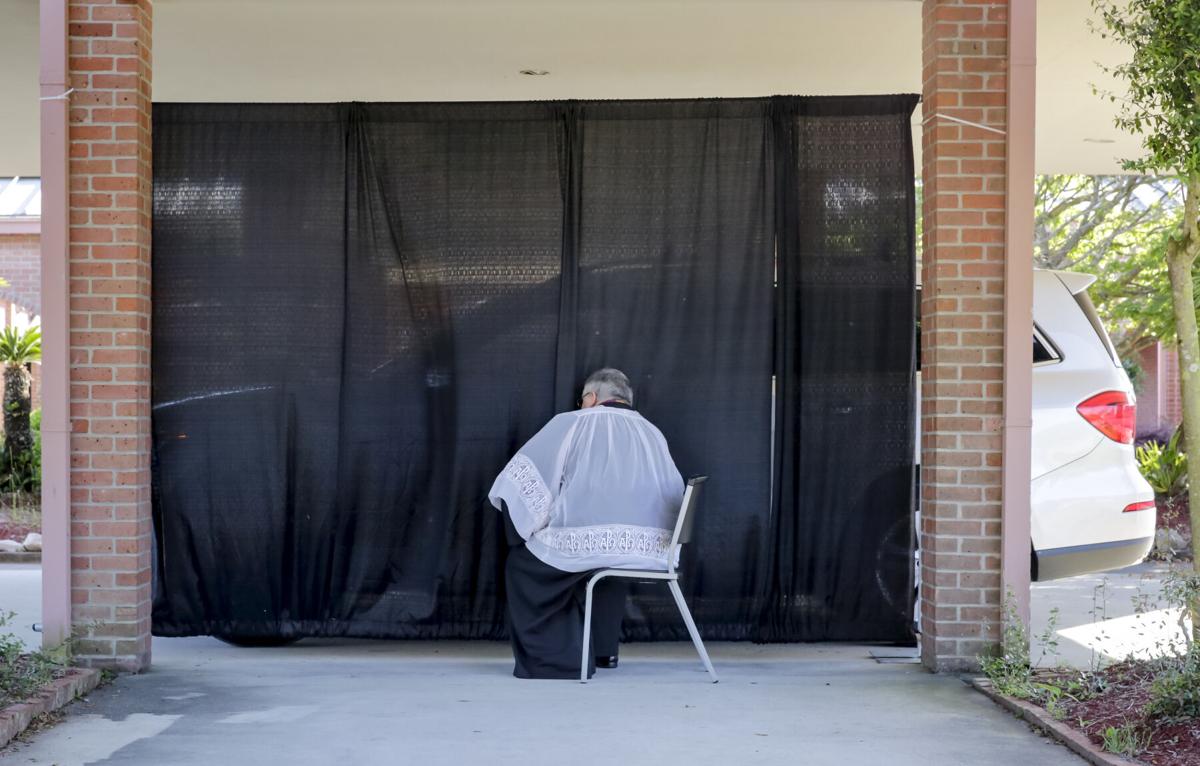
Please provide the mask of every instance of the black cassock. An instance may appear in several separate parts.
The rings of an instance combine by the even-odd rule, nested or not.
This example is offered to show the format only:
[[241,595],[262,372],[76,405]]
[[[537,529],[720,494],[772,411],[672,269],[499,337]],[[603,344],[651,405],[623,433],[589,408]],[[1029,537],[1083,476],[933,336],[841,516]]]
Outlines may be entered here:
[[[515,662],[514,677],[530,679],[577,679],[580,674],[586,584],[595,571],[566,572],[544,563],[529,551],[505,509],[503,515],[509,551],[505,567],[508,623]],[[629,581],[605,577],[593,589],[591,650],[589,654],[588,677],[594,675],[594,657],[617,656],[620,631]]]

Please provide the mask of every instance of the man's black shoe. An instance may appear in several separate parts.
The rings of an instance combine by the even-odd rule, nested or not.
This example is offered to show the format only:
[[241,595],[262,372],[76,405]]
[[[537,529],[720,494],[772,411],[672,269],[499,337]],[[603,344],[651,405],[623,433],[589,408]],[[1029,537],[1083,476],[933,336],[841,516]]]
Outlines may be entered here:
[[618,656],[597,656],[595,659],[595,664],[597,668],[612,669],[618,666]]

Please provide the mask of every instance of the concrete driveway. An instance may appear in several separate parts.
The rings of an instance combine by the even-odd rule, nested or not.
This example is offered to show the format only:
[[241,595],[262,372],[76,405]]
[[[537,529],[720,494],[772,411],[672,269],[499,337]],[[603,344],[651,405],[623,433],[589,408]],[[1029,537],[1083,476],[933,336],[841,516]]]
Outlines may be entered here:
[[863,647],[839,645],[769,646],[715,644],[710,648],[722,682],[711,684],[689,644],[625,646],[620,669],[602,672],[590,683],[515,680],[507,646],[493,643],[427,643],[311,640],[283,649],[237,649],[208,638],[155,639],[155,666],[149,673],[124,677],[73,706],[64,722],[6,753],[12,764],[132,764],[184,766],[222,764],[539,764],[737,764],[1042,765],[1083,763],[1067,750],[1042,738],[955,678],[930,675],[914,664],[876,664]]
[[[690,644],[634,644],[623,647],[620,669],[600,671],[592,683],[514,680],[508,645],[487,643],[309,640],[280,649],[238,649],[209,638],[155,639],[153,668],[145,674],[123,677],[69,707],[61,724],[0,752],[0,763],[44,765],[135,764],[150,766],[389,764],[453,765],[496,764],[691,764],[918,765],[1033,766],[1083,763],[1069,751],[1040,737],[954,677],[930,675],[916,664],[879,664],[863,646],[712,644],[709,648],[722,682],[711,685]],[[15,609],[23,634],[38,617],[38,571],[0,564],[0,609]]]
[[[1177,609],[1168,608],[1161,595],[1163,582],[1169,570],[1163,563],[1148,562],[1125,569],[1033,584],[1032,588],[1031,615],[1032,659],[1047,667],[1063,664],[1082,669],[1130,657],[1143,658],[1162,656],[1173,647],[1181,649],[1185,641],[1185,627],[1190,631],[1190,625]],[[1058,610],[1056,632],[1057,650],[1047,648],[1043,639],[1053,608]]]

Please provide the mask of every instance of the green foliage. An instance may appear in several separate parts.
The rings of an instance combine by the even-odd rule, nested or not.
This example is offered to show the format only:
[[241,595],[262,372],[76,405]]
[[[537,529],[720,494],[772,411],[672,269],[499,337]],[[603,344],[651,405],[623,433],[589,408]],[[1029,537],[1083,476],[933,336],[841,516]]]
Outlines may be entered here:
[[1103,747],[1106,751],[1132,758],[1149,747],[1151,740],[1150,732],[1144,729],[1138,724],[1128,723],[1118,727],[1108,726],[1103,733]]
[[42,451],[42,438],[41,434],[42,412],[39,408],[32,411],[30,420],[34,445],[33,449],[34,457],[38,470],[39,484],[40,482],[40,471]]
[[[1186,614],[1186,609],[1189,605],[1200,602],[1200,572],[1192,568],[1171,568],[1163,581],[1162,590],[1162,596],[1169,607],[1181,609],[1181,613]],[[1187,631],[1182,631],[1189,641],[1189,652],[1196,652],[1200,650]]]
[[1031,685],[1032,672],[1030,666],[1026,663],[1022,663],[1021,658],[1011,656],[1005,651],[996,656],[985,656],[980,658],[981,669],[985,676],[996,690],[1002,694],[1023,699],[1028,699],[1032,696]]
[[1058,672],[1042,681],[1031,681],[1027,690],[1029,694],[1023,698],[1041,705],[1057,720],[1065,720],[1067,714],[1066,701],[1079,702],[1090,699],[1102,693],[1107,686],[1103,675],[1092,671],[1077,671],[1073,673]]
[[11,326],[0,329],[0,362],[5,363],[3,412],[4,428],[4,446],[0,453],[0,490],[11,493],[24,492],[35,492],[40,488],[41,472],[40,412],[35,423],[31,407],[30,375],[25,366],[41,357],[41,336],[38,327],[30,327],[23,331]]
[[1136,392],[1140,395],[1145,381],[1145,371],[1135,357],[1121,359],[1122,366],[1130,380]]
[[[1149,748],[1159,726],[1183,722],[1191,724],[1200,721],[1200,645],[1185,636],[1186,651],[1174,644],[1157,647],[1154,659],[1144,660],[1114,676],[1095,671],[1073,671],[1060,668],[1051,672],[1036,673],[1023,640],[1025,632],[1016,617],[1011,595],[1005,605],[1006,618],[1004,651],[1001,656],[987,659],[983,664],[997,691],[1043,706],[1055,719],[1064,720],[1078,711],[1074,704],[1110,693],[1121,695],[1117,701],[1124,714],[1099,731],[1105,750],[1134,758]],[[1162,583],[1161,596],[1173,611],[1178,611],[1180,628],[1185,626],[1186,610],[1178,608],[1194,602],[1200,595],[1200,574],[1188,568],[1175,567],[1170,569]],[[1140,685],[1148,680],[1149,700],[1142,709],[1124,703],[1139,697],[1129,697],[1130,687],[1129,680]],[[1057,614],[1052,612],[1046,632],[1042,636],[1043,644],[1055,633]],[[1080,730],[1090,731],[1098,722],[1077,717],[1075,722]],[[1092,614],[1100,622],[1107,616],[1099,603]],[[1102,598],[1103,583],[1095,591],[1094,598]],[[1160,606],[1156,604],[1139,607],[1139,612]]]
[[6,439],[4,447],[0,449],[0,492],[11,494],[37,494],[41,488],[41,463],[42,455],[41,424],[41,409],[32,411],[29,419],[31,431],[31,447],[21,450],[10,450]]
[[32,326],[22,331],[11,325],[0,331],[0,363],[12,365],[22,365],[41,359],[41,339],[40,328]]
[[1161,671],[1155,678],[1151,686],[1151,697],[1144,711],[1148,717],[1170,721],[1178,721],[1200,718],[1200,654],[1191,651],[1182,661]]
[[1174,334],[1174,322],[1166,272],[1165,243],[1170,232],[1178,227],[1182,206],[1182,187],[1177,180],[1140,176],[1101,176],[1055,175],[1036,178],[1034,253],[1035,264],[1041,268],[1084,272],[1097,277],[1090,294],[1123,359],[1133,360],[1137,351],[1156,340],[1170,340]]
[[[1089,681],[1084,674],[1074,680],[1068,677],[1043,680],[1035,678],[1027,630],[1017,611],[1015,600],[1010,592],[1005,599],[1003,635],[999,655],[980,657],[981,670],[997,691],[1008,696],[1034,701],[1045,706],[1056,716],[1062,714],[1061,703],[1064,697],[1080,699]],[[1051,609],[1045,630],[1037,637],[1044,648],[1038,664],[1048,655],[1057,655],[1057,626],[1059,619],[1059,608]]]
[[[27,653],[21,639],[9,632],[0,632],[0,708],[29,698],[69,664],[71,641],[65,642],[59,649],[48,652],[36,651]],[[0,613],[0,631],[9,624],[15,615],[10,613]]]
[[1143,476],[1158,495],[1174,496],[1184,491],[1187,485],[1187,457],[1184,451],[1180,449],[1180,429],[1176,431],[1165,445],[1155,441],[1151,441],[1136,449],[1135,454],[1139,468]]
[[1154,677],[1150,690],[1150,699],[1143,711],[1148,720],[1158,719],[1169,723],[1189,719],[1200,719],[1200,648],[1186,630],[1183,621],[1188,612],[1187,606],[1200,600],[1200,573],[1191,568],[1172,568],[1163,582],[1162,595],[1168,605],[1180,610],[1180,628],[1186,642],[1186,651],[1167,653],[1157,661]]
[[1120,105],[1115,124],[1122,130],[1142,137],[1143,157],[1123,161],[1125,169],[1137,172],[1169,172],[1188,177],[1200,176],[1200,3],[1195,0],[1093,0],[1093,7],[1101,17],[1100,36],[1129,46],[1133,55],[1129,62],[1104,70],[1127,87],[1127,94],[1103,93],[1111,102]]
[[[1106,93],[1111,102],[1119,105],[1115,123],[1118,128],[1140,138],[1144,155],[1122,161],[1124,169],[1142,173],[1174,173],[1185,188],[1180,223],[1166,234],[1165,259],[1182,370],[1181,381],[1184,420],[1190,431],[1200,431],[1200,389],[1193,374],[1200,359],[1200,330],[1197,326],[1196,264],[1200,253],[1200,0],[1092,0],[1101,22],[1093,27],[1104,37],[1129,48],[1129,61],[1104,70],[1125,87],[1125,94]],[[1200,439],[1190,438],[1186,447],[1190,468],[1197,471],[1189,485],[1189,511],[1192,529],[1200,529]],[[1200,600],[1193,596],[1184,609],[1192,615],[1194,636],[1200,636]],[[1200,536],[1192,536],[1193,567],[1200,567]]]
[[1181,607],[1200,594],[1200,572],[1185,569],[1171,568],[1163,580],[1162,595],[1166,603],[1172,607]]
[[[1026,628],[1017,611],[1015,600],[1010,592],[1005,600],[1003,616],[1004,623],[999,655],[980,657],[981,670],[999,693],[1022,699],[1031,699],[1036,693],[1033,683],[1033,670]],[[1056,612],[1052,617],[1052,621],[1057,617]]]
[[[16,615],[11,612],[0,612],[0,708],[29,699],[50,681],[62,674],[72,663],[76,647],[81,639],[94,634],[104,623],[97,621],[91,621],[74,626],[69,637],[53,648],[27,651],[22,642],[14,633],[3,631]],[[112,675],[106,675],[105,680],[111,680]]]
[[38,493],[41,487],[41,477],[40,450],[30,450],[19,452],[10,452],[4,449],[0,454],[0,491],[11,494],[23,493],[28,494]]
[[1057,628],[1060,610],[1056,607],[1051,610],[1045,630],[1037,637],[1045,650],[1037,663],[1032,662],[1026,629],[1016,610],[1015,601],[1010,593],[1006,599],[1004,610],[1004,633],[1000,654],[993,656],[980,658],[981,669],[991,682],[994,689],[1004,695],[1029,701],[1042,706],[1058,721],[1067,718],[1067,701],[1080,702],[1102,693],[1106,684],[1104,676],[1092,670],[1082,671],[1057,670],[1049,674],[1035,674],[1035,665],[1040,664],[1047,655],[1057,655]]

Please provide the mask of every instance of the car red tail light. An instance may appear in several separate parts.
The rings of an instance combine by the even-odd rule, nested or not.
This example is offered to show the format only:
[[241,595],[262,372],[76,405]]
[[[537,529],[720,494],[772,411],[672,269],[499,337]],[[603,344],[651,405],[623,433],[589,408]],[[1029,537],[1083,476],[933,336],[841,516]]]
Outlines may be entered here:
[[1147,510],[1154,510],[1156,507],[1155,501],[1144,501],[1128,504],[1123,510],[1123,512],[1131,512]]
[[1106,391],[1091,397],[1077,406],[1078,413],[1093,426],[1107,437],[1122,444],[1133,444],[1136,422],[1136,407],[1126,393],[1118,391]]

